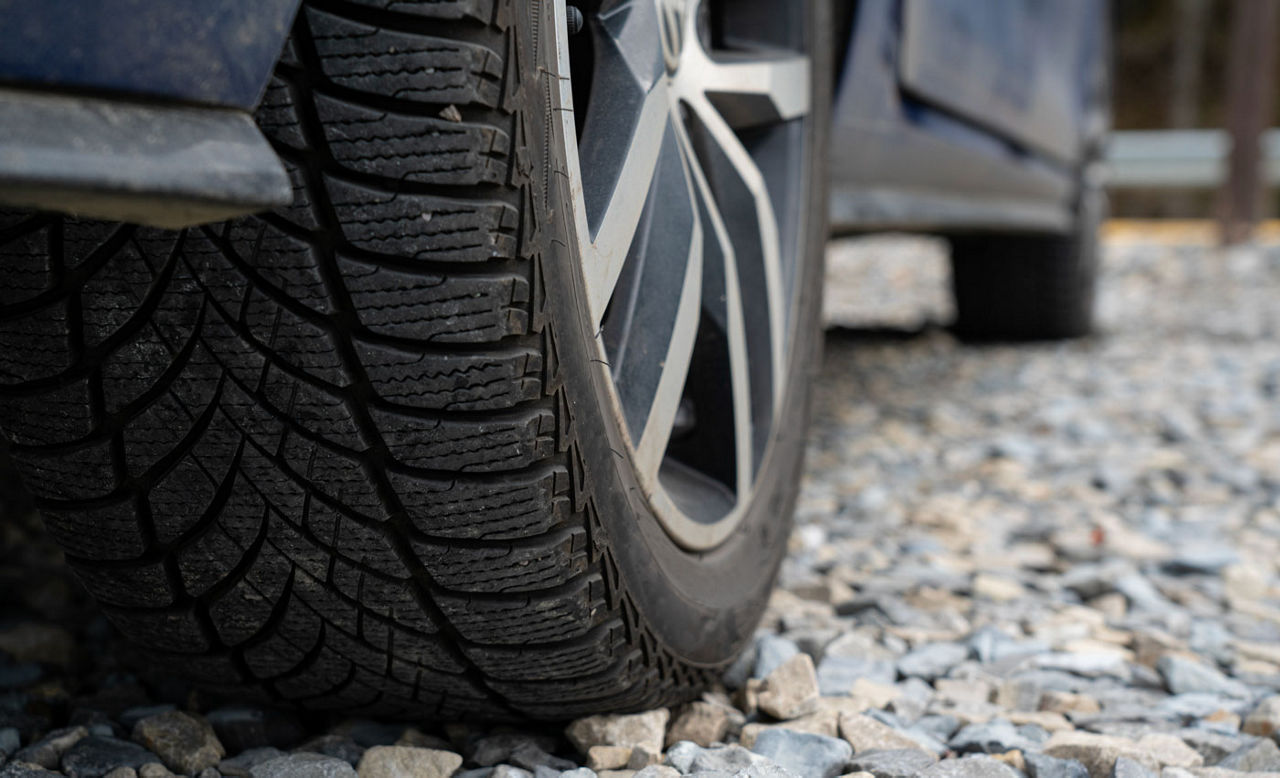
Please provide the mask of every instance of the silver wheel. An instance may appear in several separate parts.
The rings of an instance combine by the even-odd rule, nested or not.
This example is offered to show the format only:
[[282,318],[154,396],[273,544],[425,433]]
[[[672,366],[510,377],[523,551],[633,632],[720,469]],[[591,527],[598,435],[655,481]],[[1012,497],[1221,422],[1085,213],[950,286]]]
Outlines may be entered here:
[[805,256],[808,178],[806,142],[812,92],[805,3],[771,0],[605,0],[586,10],[586,29],[570,38],[564,0],[556,0],[560,72],[559,114],[573,202],[571,215],[602,370],[611,386],[612,409],[628,439],[640,483],[653,510],[673,540],[690,550],[706,550],[723,542],[741,521],[768,453],[788,383],[788,355],[794,336],[797,283]]

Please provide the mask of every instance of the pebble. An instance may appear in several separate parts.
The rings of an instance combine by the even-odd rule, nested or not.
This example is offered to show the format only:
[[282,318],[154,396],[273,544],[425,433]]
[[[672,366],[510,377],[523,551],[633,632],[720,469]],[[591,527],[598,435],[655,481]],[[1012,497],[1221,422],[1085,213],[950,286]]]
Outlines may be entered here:
[[43,767],[49,769],[57,769],[64,753],[73,745],[88,736],[88,730],[82,725],[55,730],[48,733],[37,742],[14,752],[14,760]]
[[853,750],[848,742],[832,737],[783,729],[772,729],[759,735],[750,749],[799,776],[810,778],[834,778],[842,774]]
[[449,778],[464,762],[460,755],[448,751],[400,746],[374,746],[364,753],[357,768],[358,778]]
[[1280,772],[1280,749],[1272,739],[1259,739],[1246,745],[1217,761],[1214,766],[1244,772]]
[[666,745],[685,740],[695,742],[704,747],[723,740],[729,730],[731,723],[729,712],[724,706],[702,701],[695,701],[684,707],[671,723],[667,731],[665,741]]
[[357,772],[351,765],[342,759],[313,753],[296,753],[275,758],[253,766],[250,770],[250,778],[356,778]]
[[1039,753],[1024,753],[1025,771],[1030,778],[1089,778],[1089,772],[1085,765],[1079,761],[1072,759],[1062,759]]
[[1242,730],[1247,733],[1262,736],[1269,736],[1280,730],[1280,696],[1272,696],[1262,700],[1249,713],[1242,725]]
[[1245,684],[1227,677],[1206,663],[1171,654],[1161,658],[1156,666],[1168,690],[1174,694],[1186,694],[1197,693],[1216,694],[1240,698],[1250,697],[1249,689]]
[[581,718],[571,723],[565,731],[566,736],[579,752],[585,754],[593,745],[612,745],[643,749],[654,754],[662,753],[665,742],[665,729],[671,714],[666,708],[638,714],[614,715],[600,715]]
[[999,753],[1015,750],[1037,750],[1040,744],[1030,739],[1010,722],[1003,719],[996,719],[988,722],[971,724],[962,728],[949,739],[948,745],[957,752],[964,753],[968,752]]
[[907,749],[874,749],[855,753],[849,761],[849,768],[854,771],[864,771],[870,773],[877,778],[912,778],[933,765],[938,760],[935,756],[917,748]]
[[914,650],[900,659],[897,664],[898,671],[904,676],[911,676],[932,680],[945,675],[953,667],[968,657],[969,649],[965,645],[954,643],[933,643]]
[[784,662],[776,668],[764,679],[764,683],[759,692],[757,704],[760,710],[776,719],[785,721],[812,713],[817,709],[820,695],[814,664],[808,654],[797,654]]
[[80,739],[63,754],[60,764],[62,771],[72,778],[99,778],[117,767],[126,766],[136,769],[147,763],[160,761],[156,755],[138,744],[116,738],[91,735]]
[[208,767],[216,765],[226,753],[212,726],[202,717],[180,711],[168,711],[139,720],[133,728],[132,739],[159,756],[164,765],[178,773],[193,775]]
[[861,753],[868,750],[887,750],[920,749],[919,745],[914,739],[874,718],[860,714],[842,714],[839,718],[839,735],[851,745],[855,753]]

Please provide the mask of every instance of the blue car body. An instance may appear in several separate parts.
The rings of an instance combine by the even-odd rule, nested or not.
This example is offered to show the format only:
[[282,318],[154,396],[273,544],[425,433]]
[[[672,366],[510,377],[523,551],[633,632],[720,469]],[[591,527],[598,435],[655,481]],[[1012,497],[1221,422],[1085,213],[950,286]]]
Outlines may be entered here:
[[[971,229],[1067,230],[1072,221],[1076,195],[1107,126],[1107,0],[832,0],[845,22],[837,32],[840,74],[836,91],[831,166],[831,222],[836,232],[899,228],[948,232]],[[0,82],[20,95],[30,90],[97,100],[96,117],[112,103],[180,106],[190,121],[200,110],[250,112],[261,98],[300,0],[50,0],[40,3],[0,0]],[[114,182],[77,156],[58,163],[84,172],[67,180],[61,189],[87,186],[137,190],[165,186],[164,176],[179,179],[167,192],[196,201],[214,188],[234,212],[277,204],[290,195],[279,166],[253,179],[251,167],[270,157],[244,138],[246,175],[235,185],[204,179],[196,163],[169,166],[146,181]],[[179,143],[199,144],[199,130],[186,126]],[[173,215],[173,225],[220,212]]]

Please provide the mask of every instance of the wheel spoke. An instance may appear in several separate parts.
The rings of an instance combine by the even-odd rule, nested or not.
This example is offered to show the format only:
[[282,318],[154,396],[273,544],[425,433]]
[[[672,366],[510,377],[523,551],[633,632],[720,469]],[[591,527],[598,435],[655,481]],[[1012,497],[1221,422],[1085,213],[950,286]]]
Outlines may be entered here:
[[[784,350],[786,330],[786,310],[783,275],[781,266],[779,229],[773,203],[762,173],[734,131],[705,97],[696,96],[687,102],[701,130],[701,138],[707,142],[700,155],[718,201],[737,212],[753,218],[743,220],[741,225],[730,225],[729,231],[737,248],[738,270],[743,271],[743,262],[748,260],[744,250],[751,250],[753,260],[758,266],[758,284],[763,287],[768,331],[766,343],[753,345],[767,350],[770,405],[780,402],[785,375]],[[728,190],[742,187],[741,199],[749,199],[748,203],[730,202],[739,198]],[[761,396],[763,387],[752,387],[756,397]],[[750,280],[748,274],[739,272],[740,280]]]
[[655,475],[673,426],[696,338],[701,289],[703,250],[703,234],[689,178],[689,169],[670,121],[653,178],[637,220],[638,229],[625,258],[626,271],[617,287],[601,329],[628,434],[648,464],[641,472]]
[[591,236],[592,244],[586,267],[589,300],[594,322],[598,326],[603,316],[636,235],[648,193],[663,152],[670,118],[669,99],[665,84],[659,84],[646,98],[633,131],[629,139],[618,175]]
[[797,84],[808,85],[810,75],[809,57],[792,53],[769,54],[719,54],[713,59],[704,55],[692,57],[689,65],[693,70],[690,77],[720,112],[731,127],[738,129],[800,118],[807,115],[811,109],[808,88],[797,88]]
[[[708,282],[703,291],[703,314],[712,316],[721,330],[726,333],[729,362],[729,382],[733,415],[736,482],[736,496],[740,500],[749,493],[753,477],[753,427],[744,317],[735,249],[714,194],[698,161],[693,144],[684,127],[676,124],[676,132],[690,162],[690,171],[707,234],[704,241],[709,250],[704,250],[704,277],[711,277],[714,270],[721,270],[716,279]],[[719,260],[719,268],[710,267],[714,257]]]

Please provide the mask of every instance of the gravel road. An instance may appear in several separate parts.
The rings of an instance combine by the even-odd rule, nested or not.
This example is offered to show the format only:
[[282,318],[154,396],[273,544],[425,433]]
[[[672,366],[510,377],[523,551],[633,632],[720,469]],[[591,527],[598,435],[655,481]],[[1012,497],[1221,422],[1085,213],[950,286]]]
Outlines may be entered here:
[[1099,337],[1064,345],[966,347],[939,326],[949,315],[941,248],[929,240],[880,238],[832,247],[828,337],[805,486],[782,578],[756,642],[715,691],[683,709],[579,720],[564,728],[497,729],[300,718],[288,713],[214,704],[175,679],[153,677],[70,582],[19,496],[7,496],[0,536],[0,778],[53,775],[160,778],[167,775],[527,778],[622,778],[839,776],[1178,778],[1280,773],[1280,580],[1280,247],[1221,254],[1202,247],[1112,241],[1106,251]]

